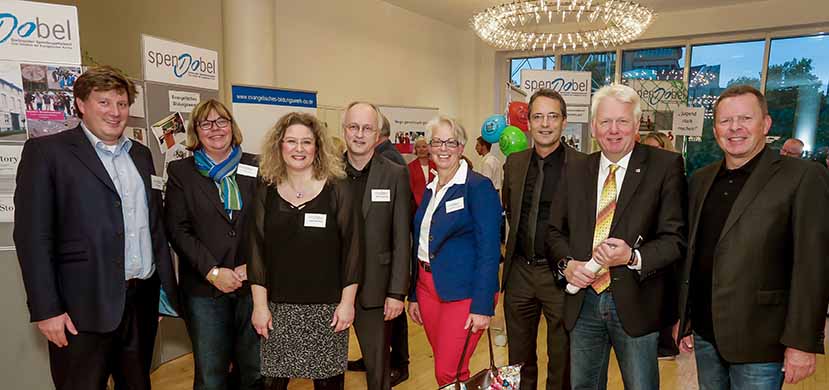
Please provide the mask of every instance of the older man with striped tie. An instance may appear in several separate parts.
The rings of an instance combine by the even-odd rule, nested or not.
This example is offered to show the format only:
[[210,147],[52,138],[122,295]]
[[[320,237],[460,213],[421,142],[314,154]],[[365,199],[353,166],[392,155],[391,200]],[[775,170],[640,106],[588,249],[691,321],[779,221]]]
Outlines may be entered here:
[[672,264],[684,256],[686,248],[685,229],[686,185],[682,158],[677,154],[635,143],[641,111],[639,96],[632,88],[616,84],[601,88],[593,97],[591,130],[602,150],[566,166],[561,189],[554,199],[546,245],[548,259],[559,259],[551,268],[570,284],[565,302],[565,326],[570,331],[571,380],[573,389],[606,389],[608,361],[611,347],[615,350],[625,388],[646,390],[659,388],[657,344],[659,330],[674,323],[677,318],[675,277]]

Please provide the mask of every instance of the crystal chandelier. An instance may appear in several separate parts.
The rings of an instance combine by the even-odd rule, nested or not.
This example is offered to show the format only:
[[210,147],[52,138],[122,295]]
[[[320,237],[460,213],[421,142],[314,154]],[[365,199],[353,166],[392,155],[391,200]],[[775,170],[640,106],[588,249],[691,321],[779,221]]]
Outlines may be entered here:
[[630,42],[640,36],[652,22],[654,15],[652,10],[632,1],[600,0],[524,0],[494,6],[476,14],[469,21],[479,37],[497,49],[514,50],[549,50],[561,52],[600,47],[609,48]]

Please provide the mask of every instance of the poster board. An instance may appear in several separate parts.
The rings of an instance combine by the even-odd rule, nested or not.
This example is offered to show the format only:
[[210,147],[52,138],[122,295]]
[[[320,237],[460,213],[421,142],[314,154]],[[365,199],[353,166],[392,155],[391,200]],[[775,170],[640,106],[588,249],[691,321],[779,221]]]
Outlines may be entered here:
[[231,109],[234,117],[244,136],[242,146],[244,151],[257,154],[261,153],[261,146],[266,134],[283,115],[292,112],[305,112],[313,115],[317,115],[317,91],[307,91],[258,86],[238,85],[233,85]]
[[401,154],[414,154],[414,143],[417,138],[422,136],[428,139],[431,137],[426,128],[426,124],[432,119],[438,116],[439,112],[439,108],[423,107],[416,107],[385,105],[378,105],[380,112],[390,121],[390,140]]

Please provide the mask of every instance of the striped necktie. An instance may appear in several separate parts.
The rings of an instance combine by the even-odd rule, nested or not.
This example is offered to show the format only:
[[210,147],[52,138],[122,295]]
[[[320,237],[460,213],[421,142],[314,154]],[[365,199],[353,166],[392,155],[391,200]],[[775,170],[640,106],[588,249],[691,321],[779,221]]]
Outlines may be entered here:
[[[599,212],[596,218],[596,222],[592,244],[594,249],[606,239],[608,238],[616,206],[616,197],[617,191],[615,174],[619,166],[612,163],[609,167],[609,173],[604,183],[599,202]],[[607,269],[603,268],[597,272],[598,278],[590,285],[597,293],[601,293],[610,286],[610,274]]]

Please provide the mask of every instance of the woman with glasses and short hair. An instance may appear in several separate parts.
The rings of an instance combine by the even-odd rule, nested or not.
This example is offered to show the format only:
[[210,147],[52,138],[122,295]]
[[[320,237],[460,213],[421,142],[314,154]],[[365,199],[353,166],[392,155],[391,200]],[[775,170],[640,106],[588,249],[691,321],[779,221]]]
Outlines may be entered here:
[[437,175],[427,186],[421,203],[415,215],[413,227],[413,280],[410,287],[409,312],[413,322],[424,326],[427,337],[432,347],[435,361],[435,374],[439,386],[451,383],[455,378],[468,332],[472,332],[460,372],[460,380],[469,378],[469,360],[483,331],[488,328],[494,309],[497,296],[500,249],[499,229],[502,211],[498,195],[489,179],[473,171],[463,159],[462,154],[467,138],[465,130],[455,120],[441,116],[430,121],[426,128],[432,135],[430,142],[431,157],[436,167]]
[[252,302],[246,274],[247,260],[242,233],[246,224],[256,185],[256,156],[241,152],[242,133],[227,108],[221,102],[211,99],[199,103],[193,110],[186,132],[186,146],[194,155],[188,158],[172,162],[167,167],[168,179],[166,188],[165,217],[169,240],[179,259],[179,281],[184,320],[193,346],[195,368],[193,389],[223,389],[228,387],[228,370],[232,361],[239,375],[240,389],[259,389],[260,383],[259,340],[251,325]]

